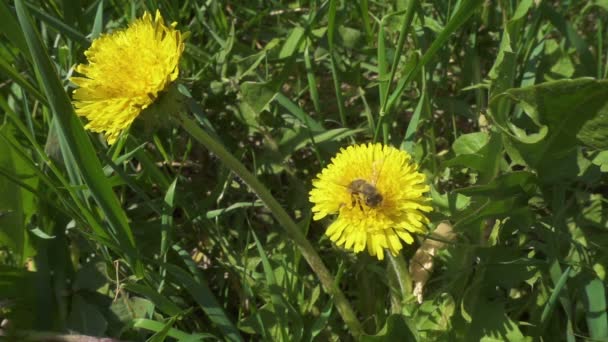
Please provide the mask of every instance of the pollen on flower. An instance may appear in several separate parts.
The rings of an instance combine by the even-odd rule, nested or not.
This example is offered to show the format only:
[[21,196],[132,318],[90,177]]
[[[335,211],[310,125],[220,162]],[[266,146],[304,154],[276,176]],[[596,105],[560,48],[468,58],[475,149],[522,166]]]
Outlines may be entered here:
[[104,133],[109,144],[114,143],[122,131],[128,128],[141,112],[155,102],[158,97],[179,75],[178,63],[184,48],[183,34],[174,28],[176,23],[166,26],[158,10],[154,19],[147,11],[143,17],[135,21],[126,29],[103,35],[96,39],[85,53],[88,63],[79,65],[75,69],[83,77],[74,77],[70,80],[79,87],[73,91],[73,103],[77,114],[88,119],[85,128],[95,132]]
[[336,245],[352,250],[357,253],[367,249],[370,255],[375,256],[381,261],[384,257],[384,249],[388,249],[395,256],[403,247],[402,241],[408,244],[414,242],[411,233],[424,233],[429,219],[424,215],[432,210],[425,193],[429,191],[424,174],[417,171],[417,166],[411,159],[411,155],[394,147],[378,144],[353,145],[341,150],[313,182],[313,188],[310,192],[310,200],[314,205],[312,209],[315,221],[330,215],[338,215],[325,232]]

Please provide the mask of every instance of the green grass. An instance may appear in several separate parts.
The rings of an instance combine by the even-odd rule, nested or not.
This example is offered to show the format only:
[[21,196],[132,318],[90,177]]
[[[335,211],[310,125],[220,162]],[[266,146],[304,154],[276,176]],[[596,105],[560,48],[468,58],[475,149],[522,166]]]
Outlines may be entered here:
[[[600,1],[390,1],[52,1],[0,1],[0,320],[5,320],[1,332],[22,341],[76,334],[140,341],[259,340],[303,341],[348,340],[391,341],[399,340],[608,341],[606,286],[608,223],[608,82],[607,33],[608,6]],[[109,148],[99,135],[88,133],[72,109],[70,76],[94,36],[124,27],[144,12],[158,10],[181,31],[190,31],[180,69],[180,92],[187,94],[186,108],[154,133],[134,128]],[[383,261],[337,248],[323,233],[331,219],[313,221],[308,196],[313,178],[342,146],[379,140],[410,152],[430,181],[433,210],[428,236],[420,236],[397,257]],[[441,240],[431,268],[420,270],[420,252]],[[411,281],[424,283],[423,301],[418,303]],[[450,235],[432,233],[442,221],[453,227]]]

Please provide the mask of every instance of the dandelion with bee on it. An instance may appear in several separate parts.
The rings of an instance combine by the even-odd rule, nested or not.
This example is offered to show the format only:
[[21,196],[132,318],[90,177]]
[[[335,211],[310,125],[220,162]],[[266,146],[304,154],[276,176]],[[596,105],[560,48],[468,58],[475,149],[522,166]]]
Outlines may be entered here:
[[350,146],[341,150],[313,182],[313,188],[310,193],[310,200],[313,204],[314,220],[319,220],[329,215],[338,215],[328,228],[326,234],[335,244],[358,253],[367,249],[369,254],[383,260],[385,249],[396,256],[403,247],[402,241],[408,244],[413,243],[412,233],[425,233],[429,219],[424,215],[432,210],[425,195],[429,190],[425,175],[417,171],[417,166],[409,154],[396,148],[378,143],[373,143]]

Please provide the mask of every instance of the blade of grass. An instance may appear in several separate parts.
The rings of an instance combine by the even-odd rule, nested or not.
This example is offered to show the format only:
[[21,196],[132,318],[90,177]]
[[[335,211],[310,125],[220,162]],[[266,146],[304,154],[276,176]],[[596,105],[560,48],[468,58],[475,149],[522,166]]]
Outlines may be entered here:
[[172,248],[178,252],[189,269],[190,273],[175,265],[166,263],[165,267],[172,278],[176,279],[177,283],[184,288],[203,310],[211,321],[214,322],[227,339],[231,341],[243,341],[238,330],[228,317],[210,289],[202,274],[194,263],[189,255],[178,246]]
[[70,39],[78,43],[82,46],[86,48],[90,45],[90,41],[81,33],[72,27],[68,26],[64,22],[41,11],[35,4],[31,3],[26,4],[35,16],[44,22],[51,27],[57,30],[61,34]]
[[103,30],[103,12],[104,2],[105,1],[101,0],[98,5],[94,19],[93,26],[90,37],[94,39],[98,38],[101,34]]
[[344,102],[341,91],[341,85],[336,62],[334,40],[336,24],[336,14],[337,0],[330,0],[328,16],[328,32],[327,30],[330,61],[330,65],[336,98],[340,119],[343,127],[347,127],[346,116],[344,105]]
[[[95,233],[104,239],[109,239],[110,237],[101,226],[98,220],[93,215],[87,206],[81,201],[80,197],[75,194],[75,191],[71,191],[71,186],[67,180],[59,170],[52,160],[47,156],[44,150],[30,133],[30,132],[20,120],[17,115],[8,105],[4,99],[0,98],[0,107],[4,109],[6,114],[12,121],[15,126],[27,139],[31,146],[40,158],[59,180],[60,185],[50,185],[48,189],[56,190],[62,187],[67,189],[78,210],[73,210],[82,216],[90,226]],[[44,181],[47,180],[47,184],[51,184],[51,180],[43,172],[39,172],[38,175],[40,179]],[[62,192],[55,191],[60,198],[64,197]],[[15,146],[15,151],[21,151],[20,146]],[[23,152],[21,152],[23,156],[27,155]]]
[[[110,176],[112,171],[116,173],[119,178],[132,190],[134,191],[137,196],[143,200],[143,202],[155,212],[160,215],[162,211],[160,208],[146,192],[141,187],[137,182],[108,157],[102,153],[100,156],[102,161],[106,163],[103,170],[105,175]],[[131,155],[137,154],[137,151],[131,151],[131,152],[119,157],[117,161],[118,162],[127,158]]]
[[31,56],[26,42],[21,29],[17,20],[16,19],[14,11],[8,6],[6,1],[0,1],[0,18],[3,18],[0,21],[0,30],[6,37],[23,55],[23,56],[29,60],[31,60]]
[[[18,265],[25,265],[27,258],[35,254],[34,248],[27,227],[29,213],[28,208],[34,204],[30,193],[11,180],[0,176],[0,182],[3,195],[0,199],[0,208],[7,213],[0,217],[0,224],[3,228],[0,231],[0,245],[8,246],[12,254]],[[14,130],[9,123],[0,126],[0,149],[2,152],[0,155],[0,172],[9,175],[14,175],[18,178],[17,180],[26,184],[30,187],[36,187],[38,183],[38,179],[35,175],[36,166],[18,152],[16,151],[12,142],[14,139]]]
[[540,322],[540,331],[542,332],[545,328],[554,310],[561,293],[565,286],[568,279],[571,268],[570,265],[561,275],[557,280],[554,288],[551,294],[549,299],[546,304],[541,315]]
[[164,287],[166,275],[166,270],[162,265],[167,263],[167,259],[170,245],[171,245],[171,234],[173,227],[173,215],[175,200],[175,192],[178,178],[176,178],[169,187],[165,195],[163,209],[161,217],[161,240],[160,251],[159,251],[162,262],[160,271],[161,280],[157,292],[162,293]]
[[369,10],[368,1],[366,0],[359,0],[359,7],[361,18],[363,22],[363,26],[365,30],[366,35],[366,39],[368,43],[371,43],[373,38],[373,34],[369,17]]
[[279,92],[276,96],[274,100],[280,105],[286,109],[295,117],[308,127],[312,132],[317,132],[325,130],[322,125],[311,117],[301,109],[288,98],[286,96]]
[[143,169],[155,183],[159,186],[161,190],[166,191],[170,185],[170,181],[168,177],[158,168],[145,150],[141,149],[136,151],[135,156],[137,160],[141,163]]
[[[172,317],[157,330],[155,334],[148,338],[146,342],[161,342],[165,341],[177,319],[175,318],[177,317]],[[175,331],[174,329],[172,338],[173,337],[180,339],[186,338],[187,336],[179,334],[181,335],[179,336],[175,336]],[[153,322],[157,323],[161,322],[157,322],[153,321]]]
[[69,99],[62,86],[44,46],[38,34],[33,25],[27,9],[22,0],[17,0],[15,4],[18,18],[22,28],[36,68],[38,81],[47,97],[53,115],[58,121],[60,136],[66,141],[70,154],[74,159],[75,166],[89,188],[91,194],[105,215],[111,228],[112,234],[124,252],[125,257],[137,276],[143,276],[143,267],[139,259],[134,239],[125,214],[108,181],[103,174],[101,164],[97,158],[91,142],[82,125],[80,119],[76,117]]
[[309,87],[309,92],[316,112],[319,113],[321,112],[319,97],[316,80],[312,64],[309,51],[309,46],[307,45],[304,53],[304,57],[307,79]]
[[[157,332],[157,333],[162,331],[166,328],[169,323],[175,323],[172,319],[167,323],[162,323],[157,321],[141,318],[133,320],[133,327],[150,331]],[[192,335],[180,330],[173,328],[169,328],[166,332],[166,336],[168,336],[179,340],[180,341],[198,341],[204,338],[215,338],[215,336],[208,334],[202,333],[192,334]]]
[[[387,16],[380,21],[377,42],[378,75],[379,79],[379,96],[381,101],[385,102],[388,95],[389,86],[388,71],[388,65],[386,53],[386,43],[385,32],[386,20],[393,16]],[[381,108],[384,109],[386,105],[383,103],[381,103]],[[384,115],[384,111],[381,110],[379,115],[382,116]]]
[[426,79],[424,75],[424,70],[423,68],[422,87],[421,92],[422,94],[411,118],[406,131],[403,141],[401,145],[402,149],[406,151],[411,154],[413,154],[414,141],[415,133],[418,127],[421,115],[423,111],[428,115],[430,110],[430,105],[428,97],[428,93],[426,85]]
[[397,41],[397,48],[395,51],[395,55],[393,59],[393,63],[391,65],[391,73],[388,80],[387,87],[386,91],[382,97],[382,108],[380,111],[380,115],[384,115],[386,110],[386,106],[388,103],[388,91],[395,78],[395,74],[397,73],[397,66],[403,52],[403,46],[411,27],[414,20],[415,7],[419,4],[417,0],[410,0],[407,5],[407,9],[405,11],[405,18],[403,18],[403,23],[399,32],[399,38]]
[[24,90],[32,95],[39,101],[44,105],[48,105],[48,103],[44,97],[44,95],[40,92],[16,70],[13,68],[0,56],[0,72],[4,74],[9,78],[22,87]]
[[[289,336],[286,330],[287,324],[286,319],[288,316],[287,311],[289,307],[280,294],[280,289],[281,289],[277,283],[272,267],[257,236],[253,230],[251,230],[252,235],[256,244],[257,249],[261,259],[265,277],[268,287],[270,290],[271,304],[276,315],[276,318],[279,323],[279,327],[281,334],[282,340],[288,340]],[[295,336],[293,340],[298,340]]]
[[398,86],[391,94],[385,109],[385,112],[389,112],[392,107],[403,92],[408,83],[420,72],[421,68],[427,64],[435,55],[440,48],[444,45],[452,33],[453,33],[471,17],[477,8],[482,4],[483,0],[463,0],[444,28],[424,54],[411,72],[399,82]]
[[[397,66],[403,52],[403,47],[414,17],[414,9],[418,4],[417,0],[410,0],[408,3],[407,9],[405,13],[405,18],[403,18],[403,23],[399,32],[399,39],[397,42],[397,46],[391,67],[391,72],[387,83],[386,84],[386,89],[382,97],[382,105],[380,111],[380,117],[390,113],[385,112],[388,101],[388,92],[395,78],[395,74],[397,71]],[[390,123],[388,120],[378,120],[382,122],[382,139],[384,144],[388,144],[389,129]]]
[[136,283],[127,283],[122,285],[127,291],[134,292],[145,297],[154,303],[154,305],[160,309],[161,311],[170,316],[177,316],[183,312],[175,303],[166,297],[162,295],[157,291],[149,286]]

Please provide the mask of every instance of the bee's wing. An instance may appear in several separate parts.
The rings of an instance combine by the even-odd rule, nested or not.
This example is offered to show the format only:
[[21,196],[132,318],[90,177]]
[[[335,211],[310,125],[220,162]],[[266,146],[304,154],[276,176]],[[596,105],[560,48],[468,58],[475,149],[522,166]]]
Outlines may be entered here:
[[349,184],[345,184],[339,183],[335,181],[332,181],[330,182],[338,186],[342,187],[346,189],[349,189]]
[[371,180],[371,184],[375,186],[381,175],[384,163],[384,158],[379,158],[377,159],[375,154],[376,150],[374,149],[372,153],[372,172],[370,182]]

